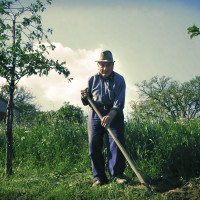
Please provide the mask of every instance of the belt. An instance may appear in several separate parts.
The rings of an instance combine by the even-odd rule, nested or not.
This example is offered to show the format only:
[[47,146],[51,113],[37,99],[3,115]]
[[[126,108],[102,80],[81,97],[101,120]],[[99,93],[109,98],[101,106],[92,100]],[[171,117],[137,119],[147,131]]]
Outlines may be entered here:
[[106,111],[111,109],[112,107],[113,106],[104,105],[102,106],[98,106],[98,109],[101,110],[105,110]]

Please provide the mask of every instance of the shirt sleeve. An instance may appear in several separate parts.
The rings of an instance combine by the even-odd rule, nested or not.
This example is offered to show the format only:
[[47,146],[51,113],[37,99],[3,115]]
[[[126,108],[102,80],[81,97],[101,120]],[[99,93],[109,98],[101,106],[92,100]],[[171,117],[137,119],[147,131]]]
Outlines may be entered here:
[[87,99],[85,99],[81,98],[81,100],[84,106],[87,106],[89,103]]
[[[92,94],[91,96],[91,86],[92,82],[91,84],[92,77],[91,76],[88,80],[88,86],[87,84],[88,93],[91,99]],[[90,105],[89,104],[89,103],[87,99],[82,99],[81,97],[81,100],[84,106]]]
[[112,109],[110,110],[115,110],[118,114],[118,112],[122,112],[124,108],[125,102],[126,85],[125,81],[123,77],[121,77],[121,81],[120,81],[118,86],[116,90],[116,94]]

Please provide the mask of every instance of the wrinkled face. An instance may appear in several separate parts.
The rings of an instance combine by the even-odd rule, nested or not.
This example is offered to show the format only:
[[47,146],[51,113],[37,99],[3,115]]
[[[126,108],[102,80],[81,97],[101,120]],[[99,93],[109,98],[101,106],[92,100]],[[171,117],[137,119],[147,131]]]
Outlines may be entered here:
[[114,63],[112,62],[98,62],[98,68],[99,72],[102,76],[104,78],[108,77],[112,72],[113,71]]

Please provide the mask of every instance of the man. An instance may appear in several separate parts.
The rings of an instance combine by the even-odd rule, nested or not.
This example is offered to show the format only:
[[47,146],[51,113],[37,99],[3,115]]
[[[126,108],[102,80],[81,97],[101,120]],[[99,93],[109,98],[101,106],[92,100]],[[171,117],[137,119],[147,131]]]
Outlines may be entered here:
[[114,62],[112,54],[109,50],[101,52],[97,61],[98,73],[91,77],[88,82],[88,88],[84,90],[81,90],[81,98],[84,105],[88,105],[87,96],[91,98],[103,117],[102,122],[98,116],[92,108],[90,108],[88,118],[88,125],[89,147],[89,151],[92,164],[92,169],[94,180],[93,186],[97,186],[109,183],[105,171],[105,164],[104,157],[102,154],[103,142],[103,138],[105,134],[107,137],[107,156],[109,171],[111,178],[118,183],[125,183],[126,179],[123,178],[123,174],[125,167],[125,159],[121,152],[112,138],[108,133],[106,129],[109,125],[111,129],[116,138],[119,140],[122,145],[124,145],[124,116],[123,112],[125,101],[125,92],[126,86],[124,78],[119,74],[113,71],[114,66]]

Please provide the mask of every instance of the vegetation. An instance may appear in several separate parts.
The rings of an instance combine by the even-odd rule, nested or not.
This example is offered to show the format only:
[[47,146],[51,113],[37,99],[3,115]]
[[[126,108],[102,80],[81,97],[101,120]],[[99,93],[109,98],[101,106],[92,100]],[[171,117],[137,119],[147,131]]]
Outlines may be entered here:
[[195,25],[189,27],[188,27],[187,31],[188,29],[188,34],[190,34],[190,38],[192,39],[192,38],[197,36],[200,35],[200,29]]
[[[66,103],[57,111],[42,112],[33,120],[31,124],[23,123],[14,125],[14,161],[13,165],[15,173],[12,177],[3,177],[5,160],[0,160],[0,168],[2,176],[0,183],[1,184],[0,195],[1,199],[170,199],[171,193],[165,193],[170,189],[186,184],[192,178],[194,179],[200,176],[200,152],[199,148],[200,142],[200,118],[196,117],[191,119],[184,117],[175,119],[168,115],[165,117],[153,117],[160,113],[156,109],[156,115],[144,115],[145,112],[138,112],[132,113],[126,123],[126,144],[125,148],[134,161],[139,171],[155,192],[150,195],[145,188],[139,185],[139,182],[128,164],[126,168],[125,175],[128,180],[128,185],[120,186],[112,182],[104,186],[97,188],[91,188],[92,180],[93,182],[90,166],[90,160],[88,154],[88,142],[86,120],[82,110],[78,107]],[[4,125],[0,125],[0,157],[4,157],[5,149]]]
[[200,172],[199,168],[200,164],[199,160],[200,152],[198,148],[200,141],[199,139],[200,133],[199,119],[187,120],[177,120],[179,121],[165,120],[152,121],[150,120],[140,120],[136,119],[131,121],[126,125],[127,133],[126,132],[127,140],[127,146],[133,158],[137,160],[143,173],[152,178],[163,176],[167,178],[168,177],[173,177],[182,178],[186,180],[192,177],[199,176]]
[[[1,16],[0,21],[0,76],[4,78],[7,82],[9,93],[9,99],[7,108],[6,121],[7,126],[5,131],[6,139],[6,166],[5,168],[7,176],[12,174],[13,145],[13,119],[14,97],[14,92],[18,83],[22,77],[26,76],[39,75],[39,76],[48,75],[49,71],[53,69],[60,74],[62,74],[67,78],[69,74],[69,70],[64,67],[65,62],[60,63],[59,61],[55,61],[47,58],[48,51],[56,48],[50,42],[48,38],[48,33],[52,33],[52,29],[47,29],[47,31],[43,28],[40,15],[45,9],[46,5],[39,0],[27,6],[21,4],[20,0],[10,1],[4,0],[0,2],[0,12]],[[51,4],[51,0],[46,0],[46,4]],[[47,42],[46,44],[43,42]]]
[[[20,110],[21,114],[21,119],[19,120],[26,120],[26,123],[31,123],[34,118],[35,118],[39,111],[39,106],[34,102],[35,98],[31,92],[26,88],[22,86],[20,87],[16,87],[15,91],[14,92],[14,98],[15,106]],[[0,85],[0,97],[1,97],[8,101],[9,99],[9,89],[8,85],[4,84],[6,85]]]
[[140,97],[139,102],[132,102],[132,109],[134,113],[134,116],[145,117],[147,114],[149,118],[156,119],[156,118],[160,119],[164,119],[169,118],[174,120],[181,119],[192,119],[198,117],[200,113],[200,76],[197,76],[190,81],[181,84],[176,81],[174,81],[170,78],[164,76],[160,78],[155,76],[148,81],[143,81],[137,85],[139,90]]
[[[166,77],[154,77],[149,81],[144,81],[137,85],[140,93],[140,98],[138,102],[132,102],[132,112],[126,123],[126,149],[135,162],[141,174],[154,189],[155,193],[149,194],[144,187],[138,186],[138,181],[128,164],[125,173],[129,181],[128,185],[120,186],[114,182],[98,188],[91,188],[92,179],[88,151],[88,143],[86,123],[86,119],[81,109],[66,103],[58,111],[38,112],[37,107],[32,102],[33,96],[23,88],[17,88],[17,84],[23,76],[40,75],[48,75],[49,71],[53,69],[68,78],[69,72],[64,66],[65,63],[48,59],[45,55],[51,50],[55,48],[48,39],[47,33],[52,33],[51,29],[44,31],[41,21],[40,13],[44,11],[46,5],[39,0],[29,6],[22,5],[19,0],[11,1],[1,0],[0,5],[0,76],[7,80],[7,85],[1,88],[1,95],[8,100],[7,124],[0,124],[0,157],[5,159],[0,159],[0,170],[1,174],[0,185],[0,199],[89,199],[168,199],[169,195],[163,192],[184,184],[192,178],[197,182],[200,175],[200,120],[199,116],[200,108],[200,77],[196,77],[189,82],[181,84]],[[24,110],[24,118],[20,123],[13,125],[13,109],[14,103]],[[194,25],[187,30],[191,38],[200,34],[199,28]],[[13,168],[16,173],[12,176],[3,176],[12,174]],[[51,0],[46,0],[46,4],[51,4]],[[164,183],[168,187],[161,187]],[[3,170],[6,165],[6,171]]]

